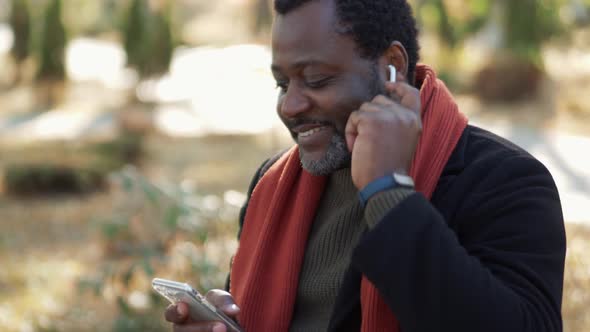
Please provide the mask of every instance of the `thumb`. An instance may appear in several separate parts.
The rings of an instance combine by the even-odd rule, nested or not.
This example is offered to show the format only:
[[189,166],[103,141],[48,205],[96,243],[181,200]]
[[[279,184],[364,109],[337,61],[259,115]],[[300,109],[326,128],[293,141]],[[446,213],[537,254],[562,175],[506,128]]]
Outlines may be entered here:
[[210,290],[206,295],[206,300],[212,304],[217,308],[222,310],[226,314],[231,316],[235,316],[239,314],[240,308],[236,304],[231,294],[222,290],[216,289],[214,290]]
[[180,302],[176,305],[171,305],[166,309],[165,314],[165,319],[169,322],[176,324],[181,324],[187,322],[189,319],[189,309],[187,303]]

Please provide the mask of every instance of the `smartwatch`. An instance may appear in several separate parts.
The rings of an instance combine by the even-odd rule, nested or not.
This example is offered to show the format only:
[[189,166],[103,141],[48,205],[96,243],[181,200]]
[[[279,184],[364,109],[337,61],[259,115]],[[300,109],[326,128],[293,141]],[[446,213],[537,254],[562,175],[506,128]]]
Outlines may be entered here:
[[363,189],[359,193],[359,197],[361,205],[364,209],[369,199],[376,194],[383,191],[393,189],[397,187],[401,187],[405,188],[414,189],[414,181],[410,176],[398,173],[394,173],[385,176],[375,180],[370,183]]

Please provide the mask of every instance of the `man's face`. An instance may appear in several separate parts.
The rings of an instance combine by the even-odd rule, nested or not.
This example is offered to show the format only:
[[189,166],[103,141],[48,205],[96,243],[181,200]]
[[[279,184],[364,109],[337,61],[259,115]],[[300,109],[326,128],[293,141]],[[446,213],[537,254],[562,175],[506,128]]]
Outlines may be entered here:
[[315,175],[326,175],[350,165],[350,154],[347,147],[344,135],[347,121],[351,112],[359,108],[363,102],[369,101],[383,90],[383,84],[379,77],[376,62],[361,58],[351,37],[336,32],[336,14],[333,1],[321,0],[310,2],[284,15],[278,15],[273,26],[272,51],[273,58],[272,72],[281,90],[278,99],[277,112],[299,146],[301,162],[305,169]]

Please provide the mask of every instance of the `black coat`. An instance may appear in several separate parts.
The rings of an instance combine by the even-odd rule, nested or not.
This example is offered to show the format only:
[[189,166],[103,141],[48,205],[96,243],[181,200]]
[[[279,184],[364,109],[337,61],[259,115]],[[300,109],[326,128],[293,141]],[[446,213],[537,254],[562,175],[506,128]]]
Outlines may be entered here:
[[[352,261],[338,296],[330,324],[330,331],[359,331],[361,319],[360,308],[360,280],[363,273],[374,284],[399,321],[403,332],[432,331],[495,331],[541,332],[562,330],[561,305],[566,244],[563,219],[558,192],[550,174],[542,164],[526,152],[498,136],[468,125],[445,168],[431,200],[416,192],[389,212],[375,228],[365,234],[353,253]],[[260,177],[273,161],[271,160],[259,169],[251,185],[249,196]],[[240,218],[241,225],[247,208],[246,203]]]

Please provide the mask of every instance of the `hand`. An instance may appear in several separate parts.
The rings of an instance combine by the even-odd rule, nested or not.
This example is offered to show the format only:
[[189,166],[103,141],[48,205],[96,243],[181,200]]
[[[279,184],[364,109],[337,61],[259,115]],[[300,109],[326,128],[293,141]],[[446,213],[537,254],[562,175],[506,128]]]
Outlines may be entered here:
[[[165,312],[165,319],[169,322],[173,323],[173,330],[176,332],[223,332],[227,331],[226,327],[222,322],[204,321],[195,321],[189,317],[189,306],[185,303],[181,302],[176,305],[169,305]],[[225,291],[215,289],[217,290],[211,290],[206,294],[205,299],[228,316],[235,319],[240,310],[235,303],[231,294]]]
[[403,174],[408,174],[422,128],[420,116],[420,93],[416,88],[404,82],[402,76],[398,73],[398,83],[386,82],[385,87],[390,96],[377,95],[371,102],[366,102],[356,111],[350,115],[346,128],[346,138],[348,147],[352,155],[351,165],[353,182],[357,189],[362,190],[371,182],[383,176],[397,172]]

